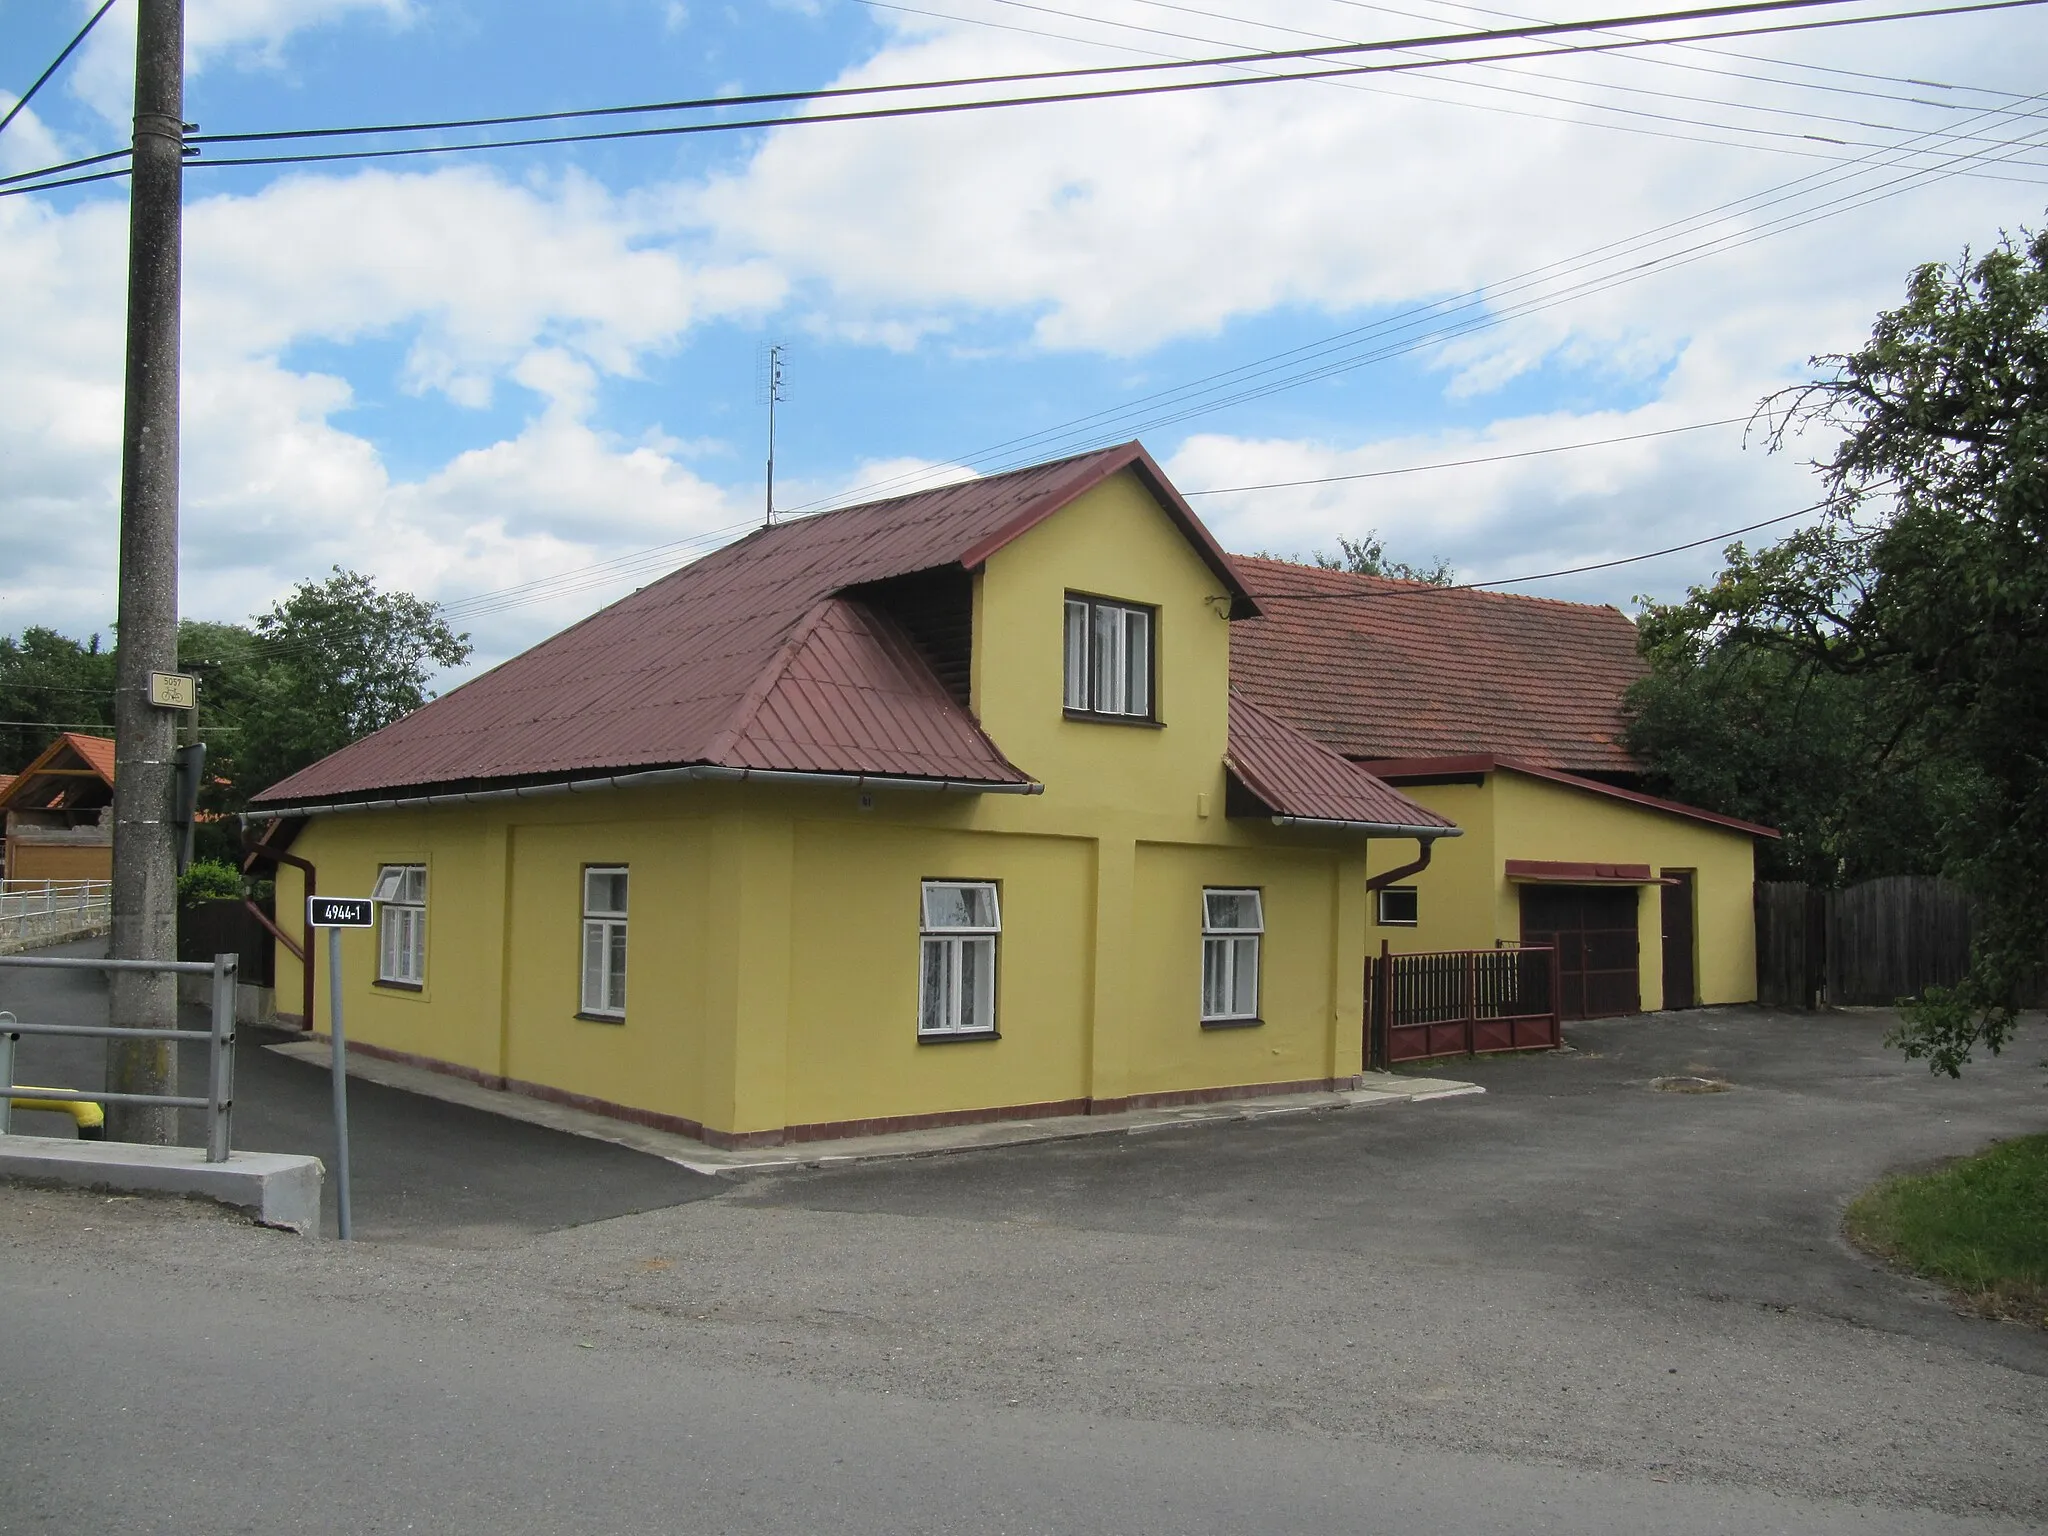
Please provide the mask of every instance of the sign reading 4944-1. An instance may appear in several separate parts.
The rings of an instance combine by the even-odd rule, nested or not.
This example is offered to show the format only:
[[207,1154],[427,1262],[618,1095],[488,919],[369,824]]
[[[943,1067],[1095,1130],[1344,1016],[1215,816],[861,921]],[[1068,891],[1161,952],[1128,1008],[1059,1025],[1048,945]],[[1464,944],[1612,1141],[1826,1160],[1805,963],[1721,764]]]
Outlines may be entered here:
[[314,895],[308,898],[308,924],[314,927],[368,928],[373,926],[374,903],[371,899]]

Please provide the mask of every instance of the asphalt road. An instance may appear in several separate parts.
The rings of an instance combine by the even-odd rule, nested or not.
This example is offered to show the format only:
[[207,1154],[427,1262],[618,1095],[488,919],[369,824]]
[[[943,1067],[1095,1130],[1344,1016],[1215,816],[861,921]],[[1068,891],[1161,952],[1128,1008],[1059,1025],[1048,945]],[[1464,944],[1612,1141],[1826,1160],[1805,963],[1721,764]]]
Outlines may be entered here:
[[[349,1083],[352,1213],[356,1235],[371,1239],[406,1238],[444,1243],[489,1243],[707,1197],[725,1186],[652,1155],[353,1079]],[[232,1145],[239,1150],[309,1153],[329,1160],[332,1147],[331,1081],[325,1069],[262,1048],[265,1043],[298,1037],[297,1033],[244,1027],[239,1035]],[[25,1021],[69,1024],[106,1023],[106,985],[100,973],[0,967],[0,1006]],[[102,1088],[105,1048],[98,1040],[24,1036],[19,1048],[17,1080],[42,1086]],[[69,1118],[45,1111],[16,1113],[17,1132],[53,1136],[74,1135]],[[179,1075],[186,1086],[206,1083],[206,1046],[182,1045]],[[204,1112],[180,1111],[182,1144],[204,1145]],[[208,1010],[190,1004],[181,1011],[184,1028],[208,1029]],[[52,955],[105,954],[104,940],[50,949]],[[334,1232],[332,1180],[324,1195],[324,1228]]]
[[[1574,1055],[1472,1064],[1486,1096],[715,1183],[716,1197],[572,1224],[497,1221],[486,1241],[448,1241],[422,1224],[347,1247],[266,1234],[196,1206],[0,1190],[1,1531],[730,1531],[2013,1532],[2048,1528],[2048,1333],[1958,1316],[1936,1290],[1859,1257],[1836,1236],[1842,1204],[1873,1176],[2048,1125],[2048,1031],[2032,1024],[2009,1054],[1948,1083],[1884,1050],[1882,1016],[1779,1017],[1736,1009],[1578,1027]],[[1726,1094],[1659,1094],[1648,1081],[1671,1071],[1727,1077]],[[493,1152],[453,1136],[444,1179],[477,1182]]]

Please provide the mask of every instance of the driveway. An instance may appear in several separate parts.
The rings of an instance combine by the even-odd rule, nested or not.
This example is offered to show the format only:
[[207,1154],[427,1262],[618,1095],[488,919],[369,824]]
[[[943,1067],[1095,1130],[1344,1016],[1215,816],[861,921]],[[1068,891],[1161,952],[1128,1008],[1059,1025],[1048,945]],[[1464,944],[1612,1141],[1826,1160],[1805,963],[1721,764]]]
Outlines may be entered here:
[[[489,1243],[706,1197],[721,1190],[719,1182],[654,1156],[350,1078],[351,1210],[358,1238],[407,1238],[445,1243]],[[239,1031],[233,1145],[238,1150],[307,1153],[332,1159],[331,1079],[324,1069],[263,1049],[264,1044],[301,1037],[298,1032],[244,1027]],[[0,967],[0,1006],[27,1022],[105,1024],[107,988],[100,973]],[[43,1085],[96,1088],[103,1084],[104,1048],[99,1040],[24,1037],[19,1048],[16,1080]],[[70,1120],[50,1112],[15,1113],[15,1127],[20,1133],[70,1137]],[[181,1045],[181,1083],[206,1083],[206,1046]],[[180,1142],[204,1145],[204,1114],[181,1110]],[[104,941],[89,941],[45,951],[53,955],[105,955]],[[181,1011],[184,1028],[208,1029],[208,1010],[189,1005]],[[332,1182],[325,1191],[324,1224],[334,1231]]]
[[[1934,1289],[1868,1262],[1838,1239],[1840,1208],[1871,1177],[2048,1125],[2048,1032],[2031,1023],[2007,1055],[1949,1083],[1884,1050],[1885,1017],[1716,1010],[1573,1027],[1573,1054],[1461,1065],[1486,1096],[724,1181],[714,1197],[468,1246],[416,1231],[348,1247],[283,1239],[190,1207],[0,1190],[0,1345],[17,1364],[0,1422],[36,1531],[137,1523],[153,1498],[170,1528],[493,1531],[777,1531],[2022,1532],[2047,1524],[2048,1333],[1958,1317]],[[1668,1072],[1727,1078],[1725,1094],[1653,1092]],[[206,1431],[169,1442],[147,1428],[173,1415]]]

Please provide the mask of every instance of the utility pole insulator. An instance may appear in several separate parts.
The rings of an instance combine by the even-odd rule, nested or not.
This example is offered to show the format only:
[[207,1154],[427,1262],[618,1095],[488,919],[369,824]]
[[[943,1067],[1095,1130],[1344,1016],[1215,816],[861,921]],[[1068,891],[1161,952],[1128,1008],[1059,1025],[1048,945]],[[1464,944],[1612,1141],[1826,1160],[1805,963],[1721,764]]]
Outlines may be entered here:
[[[120,959],[175,960],[178,833],[175,826],[176,713],[151,704],[150,675],[177,671],[182,169],[185,156],[182,88],[185,0],[138,0],[120,535],[111,954]],[[174,976],[117,970],[111,978],[110,1023],[131,1028],[175,1027],[177,1007]],[[176,1093],[175,1042],[114,1040],[108,1045],[107,1082],[114,1092]],[[176,1110],[160,1106],[119,1104],[109,1107],[110,1139],[165,1144],[175,1141]]]

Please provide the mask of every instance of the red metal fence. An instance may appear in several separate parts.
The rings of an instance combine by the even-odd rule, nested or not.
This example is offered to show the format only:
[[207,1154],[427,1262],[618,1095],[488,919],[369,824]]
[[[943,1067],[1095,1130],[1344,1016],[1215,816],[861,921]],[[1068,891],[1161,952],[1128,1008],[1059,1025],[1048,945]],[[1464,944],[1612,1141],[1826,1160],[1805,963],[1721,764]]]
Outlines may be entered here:
[[1368,1063],[1380,1067],[1433,1057],[1556,1048],[1561,1044],[1559,976],[1554,949],[1544,946],[1397,954],[1383,941],[1381,955],[1368,963]]

